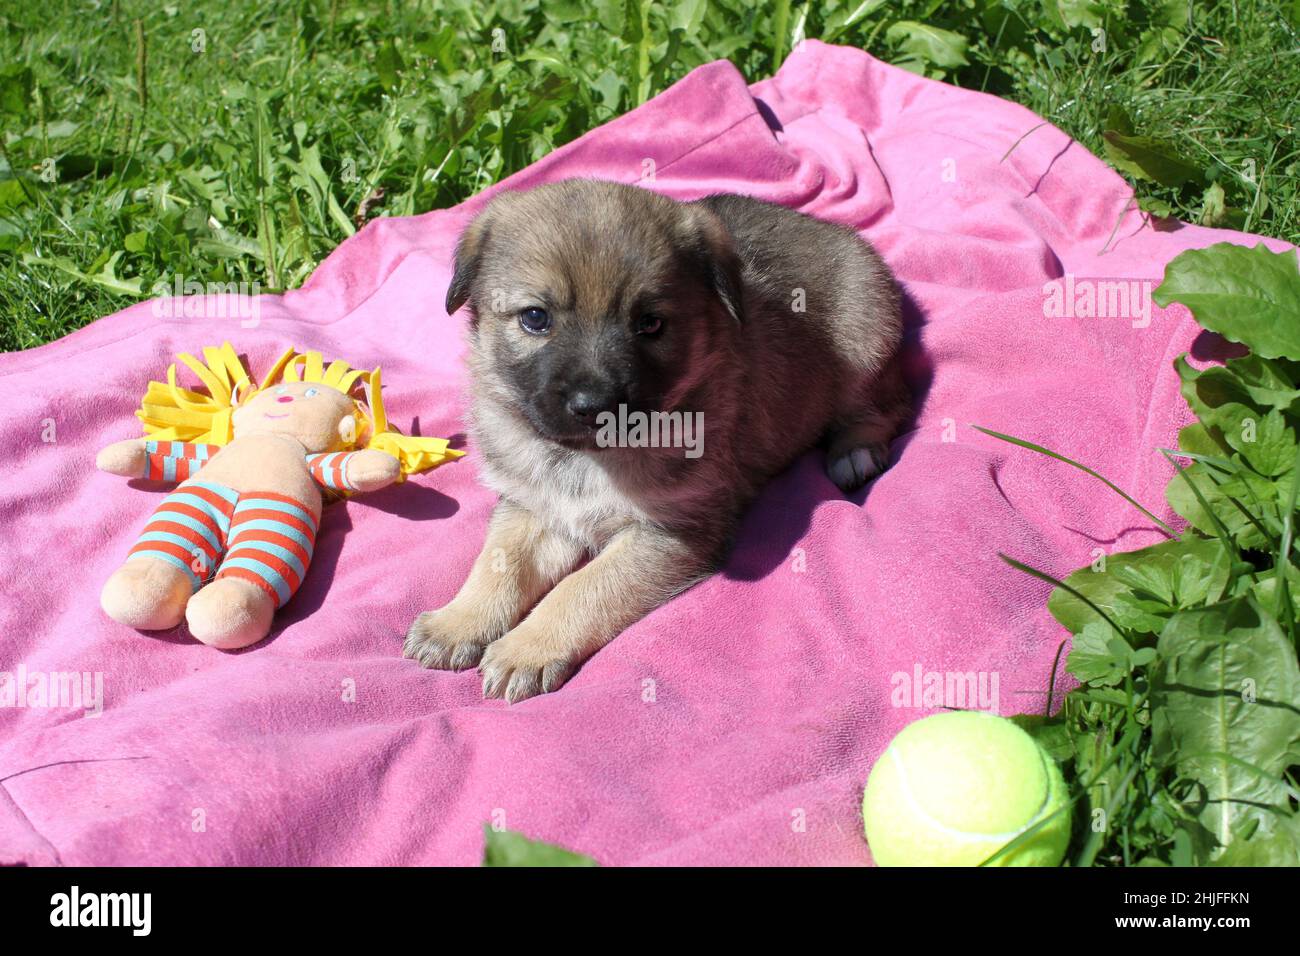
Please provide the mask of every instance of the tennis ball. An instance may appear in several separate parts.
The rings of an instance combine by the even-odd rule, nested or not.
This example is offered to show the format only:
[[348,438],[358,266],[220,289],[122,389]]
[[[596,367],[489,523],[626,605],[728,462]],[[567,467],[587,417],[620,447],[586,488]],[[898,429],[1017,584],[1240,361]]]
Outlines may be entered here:
[[[1009,720],[980,712],[944,712],[914,722],[897,735],[874,766],[864,792],[863,813],[866,836],[876,863],[881,866],[972,866],[980,864],[1021,833],[1068,803],[1066,787],[1058,767],[1028,734]],[[1071,821],[1069,811],[1056,814],[1024,842],[991,864],[1000,866],[1055,866],[1062,860],[1070,835]]]

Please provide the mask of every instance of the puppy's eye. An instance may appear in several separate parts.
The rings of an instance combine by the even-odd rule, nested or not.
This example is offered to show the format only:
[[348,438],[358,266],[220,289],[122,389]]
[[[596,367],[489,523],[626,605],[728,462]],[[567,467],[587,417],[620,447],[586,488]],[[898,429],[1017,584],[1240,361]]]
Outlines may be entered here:
[[530,307],[520,312],[519,317],[520,326],[527,332],[536,335],[544,334],[549,331],[552,325],[551,317],[545,310],[537,307]]
[[661,317],[653,314],[645,314],[638,319],[635,327],[637,334],[651,336],[656,334],[662,330],[663,325],[663,321]]

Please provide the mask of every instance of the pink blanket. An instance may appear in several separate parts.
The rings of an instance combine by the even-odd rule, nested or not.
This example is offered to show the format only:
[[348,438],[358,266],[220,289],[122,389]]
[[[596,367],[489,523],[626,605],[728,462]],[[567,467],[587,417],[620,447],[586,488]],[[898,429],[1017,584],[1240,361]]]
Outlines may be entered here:
[[96,597],[162,493],[93,470],[96,449],[138,432],[132,413],[144,386],[178,353],[229,339],[261,370],[288,344],[383,368],[393,422],[428,435],[457,434],[464,409],[462,317],[442,311],[454,238],[489,193],[448,211],[374,222],[339,248],[300,291],[259,299],[256,326],[221,318],[160,318],[143,302],[46,347],[0,357],[4,393],[0,635],[0,862],[48,864],[476,864],[488,822],[621,864],[861,864],[871,859],[861,834],[860,791],[873,761],[900,727],[946,704],[1015,713],[1041,710],[1062,631],[1044,610],[1047,587],[1000,564],[1000,550],[1056,573],[1157,540],[1148,522],[1097,484],[1061,465],[981,436],[971,422],[1028,437],[1095,466],[1160,514],[1168,468],[1157,452],[1187,419],[1170,362],[1198,333],[1185,309],[1153,310],[1148,291],[1179,250],[1249,237],[1183,225],[1157,232],[1132,210],[1125,181],[1061,132],[1015,104],[922,79],[855,50],[806,42],[772,79],[751,86],[725,61],[702,67],[651,103],[585,136],[495,188],[516,189],[575,175],[635,182],[684,200],[718,190],[748,193],[861,229],[880,249],[908,291],[908,375],[921,403],[916,428],[894,444],[895,466],[863,494],[839,495],[812,452],[773,482],[750,513],[726,570],[626,631],[558,692],[514,706],[481,700],[478,674],[429,672],[400,657],[402,636],[416,612],[443,604],[462,582],[481,543],[494,497],[477,483],[475,457],[326,512],[312,572],[267,643],[234,655],[213,651],[179,631],[147,637],[106,620]]

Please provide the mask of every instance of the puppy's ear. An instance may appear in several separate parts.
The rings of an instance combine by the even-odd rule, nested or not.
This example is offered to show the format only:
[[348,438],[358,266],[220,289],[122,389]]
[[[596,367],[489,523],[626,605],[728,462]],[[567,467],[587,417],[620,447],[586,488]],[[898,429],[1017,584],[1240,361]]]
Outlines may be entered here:
[[469,299],[472,284],[476,276],[490,236],[500,222],[508,222],[507,214],[509,209],[519,201],[520,193],[502,192],[493,198],[484,209],[466,228],[459,239],[456,252],[452,279],[447,292],[445,303],[447,314],[451,315],[463,306]]
[[689,203],[682,206],[686,211],[687,244],[700,263],[715,293],[729,314],[739,323],[743,323],[744,311],[742,274],[742,265],[731,236],[722,220],[708,208],[697,203]]
[[471,285],[477,273],[481,254],[490,230],[491,208],[489,207],[469,224],[460,237],[456,251],[452,279],[446,294],[445,305],[447,314],[451,315],[463,306],[469,298]]

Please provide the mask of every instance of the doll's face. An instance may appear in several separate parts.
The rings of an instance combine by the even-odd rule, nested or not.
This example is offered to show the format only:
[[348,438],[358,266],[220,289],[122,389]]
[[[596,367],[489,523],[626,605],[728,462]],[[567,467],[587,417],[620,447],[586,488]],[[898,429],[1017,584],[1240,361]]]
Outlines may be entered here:
[[355,440],[357,427],[352,400],[336,389],[317,383],[282,383],[259,392],[232,413],[232,422],[236,437],[254,434],[279,434],[298,439],[310,454],[332,451]]

